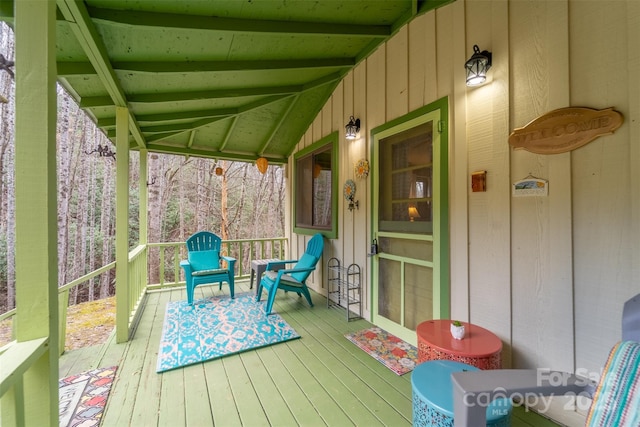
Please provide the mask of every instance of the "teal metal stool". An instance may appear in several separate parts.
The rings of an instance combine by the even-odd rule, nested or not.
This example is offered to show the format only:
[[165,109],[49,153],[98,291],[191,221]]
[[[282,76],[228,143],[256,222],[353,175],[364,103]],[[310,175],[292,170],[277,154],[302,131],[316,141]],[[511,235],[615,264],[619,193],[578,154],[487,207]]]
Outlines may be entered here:
[[[463,363],[446,360],[434,360],[419,364],[413,371],[411,376],[413,403],[413,427],[435,426],[442,427],[453,427],[453,411],[454,407],[451,374],[455,372],[470,371],[478,371],[476,367]],[[511,421],[512,403],[508,398],[495,399],[486,408],[487,426],[498,427],[510,427]]]

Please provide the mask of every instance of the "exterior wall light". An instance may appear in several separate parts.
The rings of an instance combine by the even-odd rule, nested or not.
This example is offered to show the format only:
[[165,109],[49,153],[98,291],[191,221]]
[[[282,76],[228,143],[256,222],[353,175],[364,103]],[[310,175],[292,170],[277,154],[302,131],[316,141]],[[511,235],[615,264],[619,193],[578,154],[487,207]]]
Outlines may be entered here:
[[350,116],[350,119],[347,125],[345,126],[346,130],[346,139],[352,140],[355,139],[357,134],[360,130],[360,119],[356,119],[355,120],[353,116]]
[[483,84],[486,80],[486,73],[491,68],[492,62],[492,53],[485,50],[481,52],[478,46],[474,44],[473,49],[474,53],[468,61],[466,61],[465,66],[467,72],[466,83],[467,86],[477,86]]

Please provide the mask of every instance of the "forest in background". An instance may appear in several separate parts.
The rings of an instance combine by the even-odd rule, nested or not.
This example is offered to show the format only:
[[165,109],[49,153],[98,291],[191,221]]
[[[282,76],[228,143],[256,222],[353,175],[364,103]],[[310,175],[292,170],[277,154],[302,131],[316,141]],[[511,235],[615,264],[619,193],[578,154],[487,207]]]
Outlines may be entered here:
[[[147,186],[149,199],[148,242],[182,242],[197,230],[210,230],[225,239],[246,239],[284,236],[284,171],[282,167],[270,165],[265,174],[261,174],[253,163],[236,162],[149,153]],[[98,156],[98,147],[116,148],[62,88],[58,86],[57,154],[58,198],[58,282],[60,286],[115,260],[115,162],[112,156]],[[0,69],[0,314],[15,307],[15,260],[14,255],[15,233],[14,156],[14,82],[10,73]],[[69,305],[113,296],[115,271],[111,270],[83,285],[75,287],[70,294]],[[139,242],[138,216],[139,158],[137,152],[130,152],[130,223],[129,242],[132,249]],[[12,29],[0,22],[0,53],[8,60],[14,60],[14,42]],[[158,257],[149,256],[149,277],[152,284],[157,277]],[[222,175],[215,174],[217,167],[222,169]]]

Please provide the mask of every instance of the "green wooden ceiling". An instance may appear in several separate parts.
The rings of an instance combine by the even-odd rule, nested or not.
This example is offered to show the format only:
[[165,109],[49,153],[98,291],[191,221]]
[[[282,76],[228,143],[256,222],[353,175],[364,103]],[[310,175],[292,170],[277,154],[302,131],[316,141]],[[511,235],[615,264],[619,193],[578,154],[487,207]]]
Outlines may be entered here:
[[[284,162],[343,77],[378,46],[416,15],[437,7],[451,0],[179,0],[58,0],[57,49],[58,77],[60,83],[111,139],[115,139],[115,106],[127,106],[130,112],[131,149],[146,148],[151,151],[250,161],[262,156],[274,164]],[[11,2],[2,1],[3,19],[11,20]]]

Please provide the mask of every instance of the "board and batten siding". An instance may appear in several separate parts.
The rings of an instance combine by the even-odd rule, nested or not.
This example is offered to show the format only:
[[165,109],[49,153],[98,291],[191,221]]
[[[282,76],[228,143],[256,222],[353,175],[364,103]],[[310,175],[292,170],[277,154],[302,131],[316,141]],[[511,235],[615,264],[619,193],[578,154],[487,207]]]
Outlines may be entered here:
[[[341,193],[345,179],[354,179],[353,163],[371,155],[370,129],[446,96],[449,103],[450,204],[451,292],[451,316],[488,328],[502,338],[504,367],[543,368],[599,373],[611,346],[619,339],[622,302],[640,292],[640,82],[640,1],[621,1],[459,0],[417,17],[358,65],[340,84],[299,143],[298,151],[334,131],[339,131],[339,238],[326,243],[325,257],[336,256],[345,264],[355,262],[363,268],[365,318],[370,315],[370,259],[366,256],[371,242],[370,179],[356,180],[359,209],[349,212]],[[507,141],[511,131],[554,109],[570,106],[601,108],[613,107],[624,115],[624,123],[614,134],[601,137],[570,153],[540,155],[510,148]],[[494,58],[487,85],[467,89],[463,65],[475,44],[492,52]],[[511,197],[512,183],[530,175],[549,180],[549,194],[545,197]],[[361,119],[362,128],[356,141],[344,140],[344,127],[350,115]],[[487,170],[487,192],[471,193],[470,173]],[[583,419],[562,406],[552,413],[565,424],[578,425]],[[325,289],[323,266],[310,285],[321,293]],[[293,250],[303,251],[308,236],[291,236]]]

